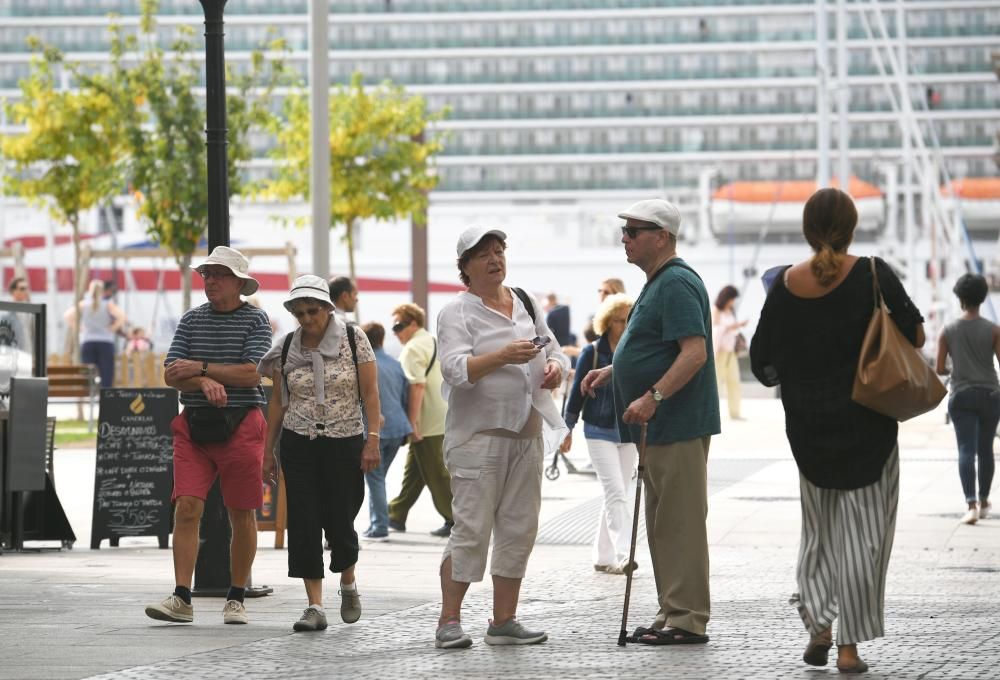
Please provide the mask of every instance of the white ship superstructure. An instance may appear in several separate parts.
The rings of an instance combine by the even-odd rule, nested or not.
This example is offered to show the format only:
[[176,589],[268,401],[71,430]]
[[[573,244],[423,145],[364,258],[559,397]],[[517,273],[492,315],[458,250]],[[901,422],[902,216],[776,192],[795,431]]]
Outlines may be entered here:
[[[733,206],[711,209],[712,196],[731,183],[815,180],[825,134],[831,150],[828,173],[837,177],[840,136],[847,130],[849,174],[884,193],[879,207],[867,208],[866,235],[878,248],[904,237],[911,243],[894,254],[901,260],[932,242],[927,180],[904,169],[920,162],[918,150],[903,132],[899,93],[905,92],[939,174],[936,183],[995,176],[1000,88],[990,55],[1000,47],[1000,3],[995,0],[870,0],[845,2],[844,60],[838,60],[837,0],[684,0],[337,0],[329,3],[330,84],[346,83],[357,70],[372,84],[388,78],[425,97],[432,109],[451,109],[437,128],[448,135],[437,163],[442,183],[431,195],[432,277],[452,282],[451,233],[473,221],[489,221],[545,239],[563,255],[527,277],[537,290],[565,290],[560,279],[578,281],[593,275],[592,261],[620,262],[613,212],[633,200],[659,194],[677,201],[685,211],[687,241],[721,263],[720,283],[740,275],[753,250],[733,243],[755,240],[754,215],[736,215],[724,225],[719,221]],[[136,30],[138,4],[132,0],[0,0],[0,95],[15,100],[31,59],[23,39],[31,34],[63,50],[69,59],[99,66],[107,61],[109,12],[128,30]],[[276,32],[288,41],[290,65],[306,80],[308,71],[308,0],[242,0],[226,6],[226,59],[237,67]],[[406,226],[374,226],[363,236],[358,262],[371,270],[393,269],[406,279]],[[289,238],[307,251],[307,232],[282,232],[270,226],[269,216],[302,208],[243,204],[234,207],[233,237],[272,244]],[[182,24],[202,33],[201,7],[192,0],[161,0],[158,17],[160,44],[167,45]],[[46,232],[44,216],[7,200],[1,225],[4,239]],[[256,158],[246,170],[256,178],[271,171],[267,136],[255,137]],[[995,240],[1000,217],[978,209],[976,235]],[[794,219],[769,226],[770,238],[798,231]],[[826,25],[827,59],[819,58],[817,26]],[[121,206],[126,231],[142,233],[127,206]],[[842,125],[836,113],[841,91],[847,93],[847,118]],[[95,211],[87,224],[96,233],[110,224]],[[887,45],[904,67],[897,71],[877,46]],[[903,268],[922,277],[924,266],[909,262]],[[993,250],[980,247],[976,257],[990,259]],[[384,246],[376,234],[392,235],[392,246]],[[818,102],[827,101],[829,116],[817,112]],[[578,264],[592,268],[583,274],[570,270]],[[907,195],[917,199],[907,216]],[[1,119],[3,133],[15,131]]]

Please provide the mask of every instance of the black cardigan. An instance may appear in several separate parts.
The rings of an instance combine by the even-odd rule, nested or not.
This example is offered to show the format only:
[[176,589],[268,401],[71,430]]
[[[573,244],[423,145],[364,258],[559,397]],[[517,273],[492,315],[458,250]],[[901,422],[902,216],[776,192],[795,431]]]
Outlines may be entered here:
[[[897,422],[850,400],[862,341],[874,309],[871,271],[868,257],[859,258],[845,280],[821,298],[799,298],[785,288],[783,271],[775,280],[765,302],[749,351],[754,375],[766,386],[781,385],[781,396],[786,416],[786,433],[798,466],[804,477],[819,488],[858,489],[876,482],[888,457],[896,445]],[[876,257],[876,267],[882,294],[895,322],[906,337],[915,343],[917,328],[923,318],[888,265]]]

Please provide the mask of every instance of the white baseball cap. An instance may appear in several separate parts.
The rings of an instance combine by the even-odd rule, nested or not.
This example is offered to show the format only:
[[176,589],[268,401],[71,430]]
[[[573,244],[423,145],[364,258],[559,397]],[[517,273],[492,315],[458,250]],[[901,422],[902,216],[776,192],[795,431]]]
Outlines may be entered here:
[[284,301],[283,305],[288,311],[292,311],[292,304],[295,300],[302,299],[314,299],[333,306],[329,293],[329,285],[325,278],[310,274],[306,274],[300,276],[294,281],[289,293],[289,297]]
[[625,211],[617,215],[622,219],[632,219],[652,223],[674,235],[677,236],[680,228],[681,218],[680,212],[674,204],[662,199],[646,199],[633,204]]
[[205,260],[197,264],[190,265],[191,269],[200,272],[201,268],[207,265],[219,265],[227,267],[237,277],[244,280],[240,293],[245,296],[251,295],[259,289],[259,282],[248,274],[249,263],[246,257],[237,250],[226,246],[217,246]]
[[474,247],[485,237],[491,235],[505,241],[507,237],[506,233],[498,229],[494,229],[479,226],[467,228],[460,236],[457,245],[457,253],[460,258],[465,252]]

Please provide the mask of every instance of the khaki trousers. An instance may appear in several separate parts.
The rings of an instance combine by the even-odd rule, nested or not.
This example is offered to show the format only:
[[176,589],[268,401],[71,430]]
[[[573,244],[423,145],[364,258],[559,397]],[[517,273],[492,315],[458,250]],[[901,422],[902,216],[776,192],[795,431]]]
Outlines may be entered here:
[[733,419],[740,418],[741,387],[738,356],[735,352],[721,351],[716,354],[716,368],[718,387],[720,394],[724,391],[727,398],[729,416]]
[[707,460],[711,436],[665,445],[648,445],[645,459],[645,505],[647,534],[658,597],[659,609],[653,627],[658,629],[676,627],[697,634],[704,634],[710,616],[709,561],[706,524],[707,510]]
[[446,521],[452,521],[450,476],[443,463],[443,445],[444,435],[425,437],[419,442],[410,443],[405,465],[403,479],[399,495],[388,504],[388,515],[390,520],[405,525],[408,514],[426,486],[430,491],[435,508]]

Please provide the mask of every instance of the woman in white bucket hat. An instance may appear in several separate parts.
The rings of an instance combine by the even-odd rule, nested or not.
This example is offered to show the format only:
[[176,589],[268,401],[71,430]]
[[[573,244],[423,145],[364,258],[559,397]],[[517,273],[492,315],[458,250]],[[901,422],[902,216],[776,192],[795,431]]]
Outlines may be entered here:
[[[317,631],[328,627],[322,601],[324,532],[330,548],[330,571],[340,574],[341,616],[344,623],[354,623],[361,617],[361,604],[354,577],[359,548],[354,522],[364,499],[364,474],[379,465],[378,425],[380,409],[374,353],[365,334],[333,313],[327,280],[312,274],[296,278],[284,306],[295,316],[300,326],[263,357],[257,371],[273,380],[275,391],[268,406],[264,474],[272,475],[273,453],[280,437],[280,460],[286,486],[289,541],[289,577],[303,579],[309,604],[293,628],[297,631]],[[371,425],[365,437],[365,421]]]

